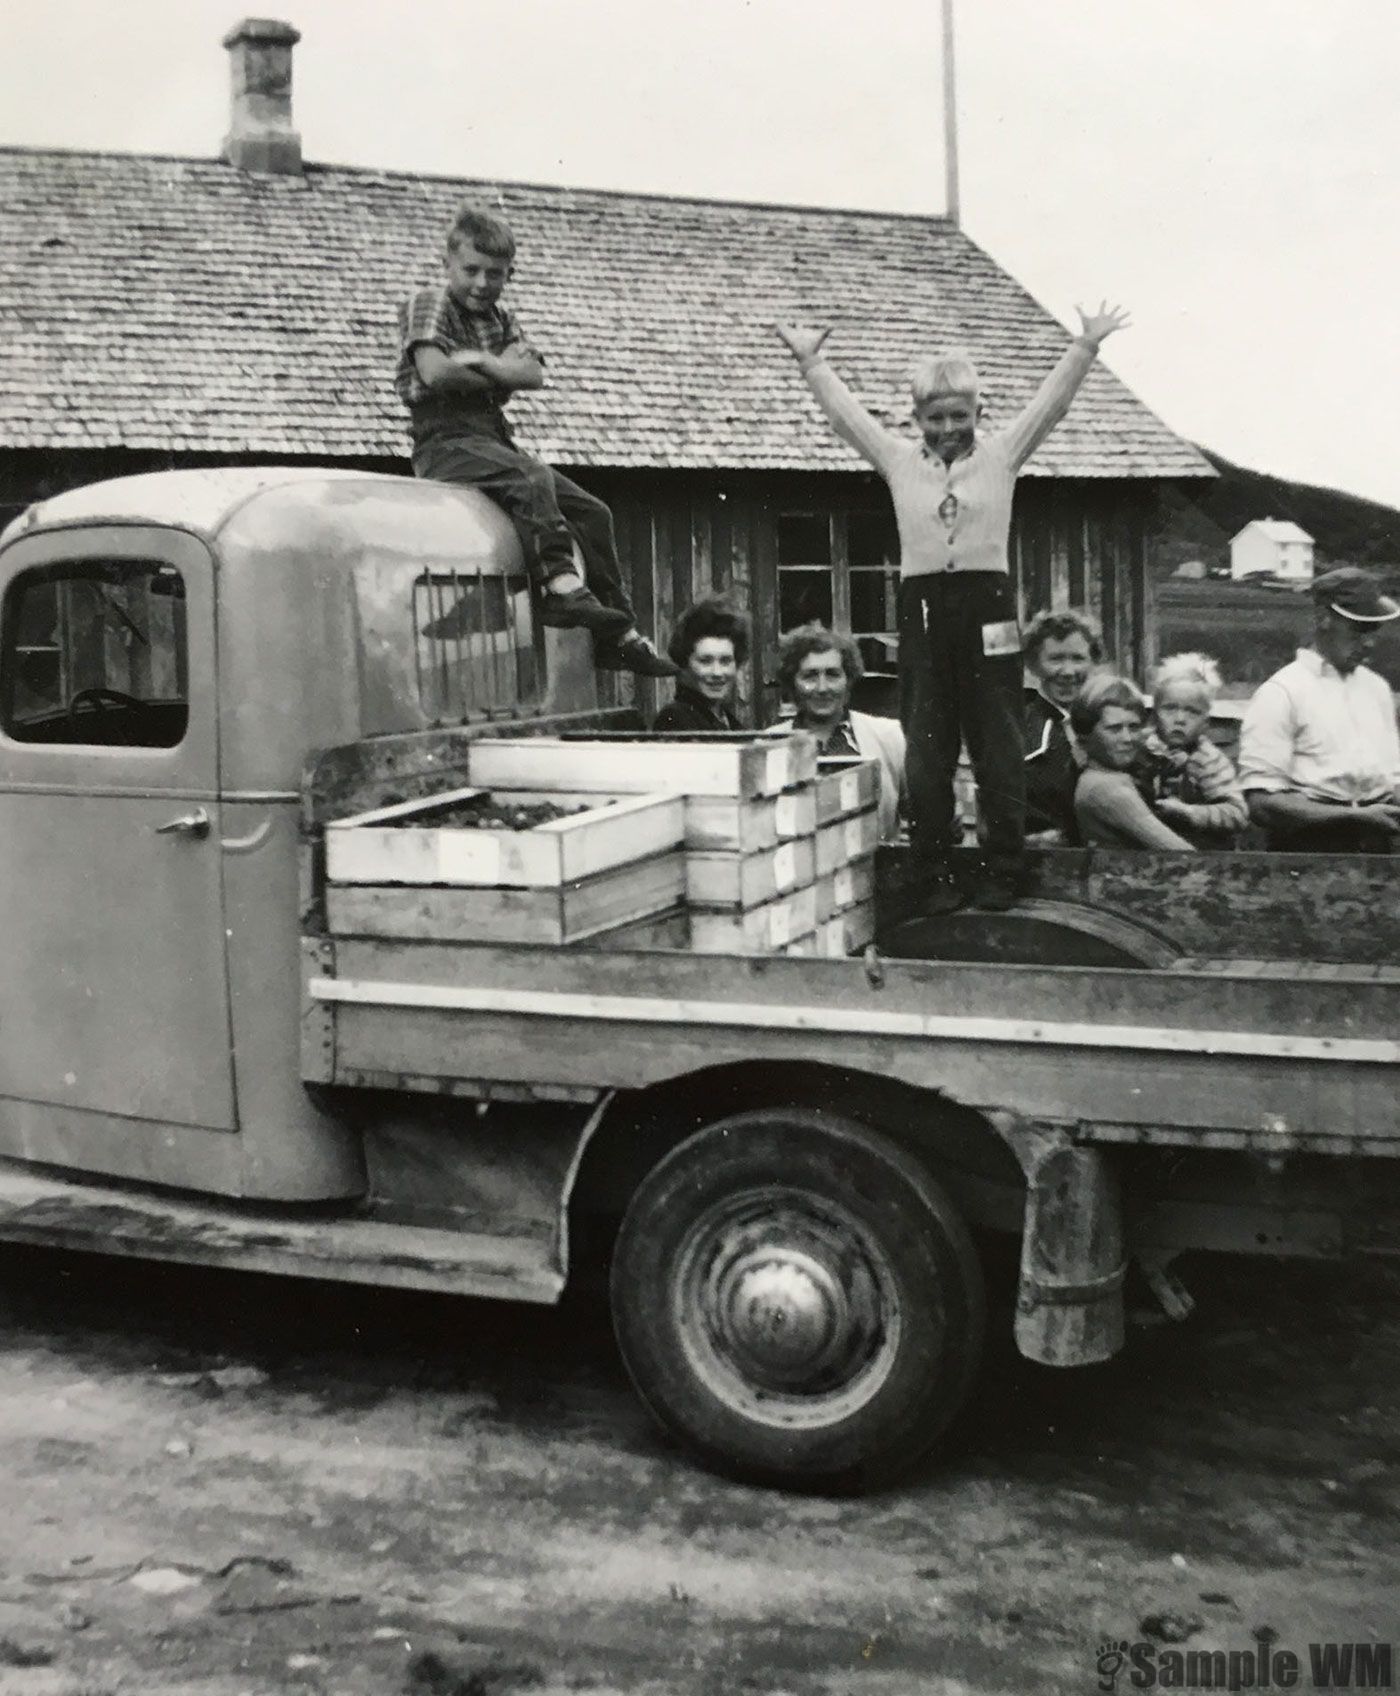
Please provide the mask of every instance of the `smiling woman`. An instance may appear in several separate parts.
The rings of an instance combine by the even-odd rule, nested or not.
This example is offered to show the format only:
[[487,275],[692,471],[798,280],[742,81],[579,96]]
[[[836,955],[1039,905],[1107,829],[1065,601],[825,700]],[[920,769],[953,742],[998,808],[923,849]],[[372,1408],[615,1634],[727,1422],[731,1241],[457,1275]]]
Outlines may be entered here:
[[658,713],[652,729],[663,732],[727,731],[743,728],[735,704],[738,670],[747,660],[749,649],[749,626],[746,617],[726,601],[709,598],[693,604],[679,620],[669,644],[670,659],[681,669],[675,685],[675,699]]

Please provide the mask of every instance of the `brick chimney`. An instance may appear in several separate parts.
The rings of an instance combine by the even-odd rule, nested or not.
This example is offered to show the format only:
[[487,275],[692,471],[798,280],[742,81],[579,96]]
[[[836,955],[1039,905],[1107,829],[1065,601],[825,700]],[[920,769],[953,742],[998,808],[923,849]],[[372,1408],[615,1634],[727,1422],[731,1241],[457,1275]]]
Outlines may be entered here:
[[291,122],[292,50],[301,35],[292,25],[275,19],[246,18],[233,27],[222,41],[231,54],[231,115],[229,132],[223,143],[223,157],[238,169],[265,174],[301,175],[302,168],[301,138]]

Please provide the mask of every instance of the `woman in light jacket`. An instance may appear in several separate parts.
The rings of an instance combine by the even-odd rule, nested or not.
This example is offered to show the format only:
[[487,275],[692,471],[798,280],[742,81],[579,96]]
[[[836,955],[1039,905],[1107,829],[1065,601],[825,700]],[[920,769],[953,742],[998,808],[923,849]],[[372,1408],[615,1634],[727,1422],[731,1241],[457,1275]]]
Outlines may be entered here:
[[880,769],[879,816],[881,842],[893,841],[898,832],[898,816],[906,797],[904,732],[898,721],[852,710],[849,703],[853,686],[863,674],[862,659],[854,640],[813,622],[794,629],[783,637],[779,647],[778,680],[783,698],[794,706],[792,727],[811,731],[817,738],[821,756],[858,758],[878,762]]

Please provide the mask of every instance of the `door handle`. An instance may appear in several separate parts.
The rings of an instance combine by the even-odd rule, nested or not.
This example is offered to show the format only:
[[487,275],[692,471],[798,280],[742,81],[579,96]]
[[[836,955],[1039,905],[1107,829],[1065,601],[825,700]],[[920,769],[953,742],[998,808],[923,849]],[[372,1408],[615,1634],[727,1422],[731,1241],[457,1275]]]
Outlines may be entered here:
[[189,813],[178,816],[155,827],[155,834],[177,834],[198,838],[202,838],[208,835],[211,827],[211,818],[208,812],[203,806],[199,806]]

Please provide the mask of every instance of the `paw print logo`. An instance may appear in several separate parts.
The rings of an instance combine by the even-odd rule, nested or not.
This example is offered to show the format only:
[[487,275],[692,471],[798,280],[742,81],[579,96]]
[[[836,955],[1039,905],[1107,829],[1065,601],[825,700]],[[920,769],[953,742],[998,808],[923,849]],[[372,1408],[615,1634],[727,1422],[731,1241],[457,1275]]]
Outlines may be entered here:
[[1099,1675],[1098,1688],[1106,1693],[1115,1691],[1117,1678],[1124,1664],[1130,1645],[1126,1640],[1110,1640],[1101,1643],[1096,1660],[1096,1669]]

